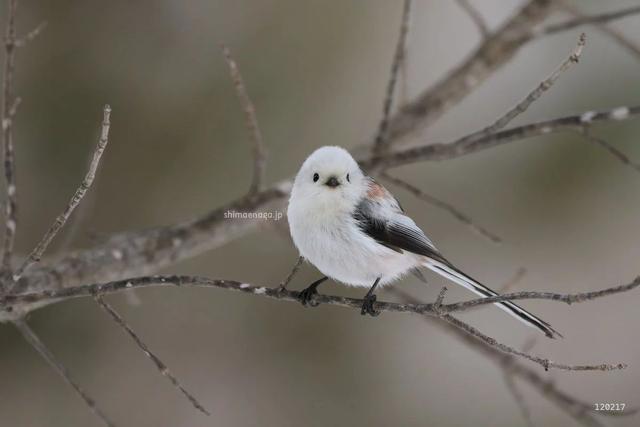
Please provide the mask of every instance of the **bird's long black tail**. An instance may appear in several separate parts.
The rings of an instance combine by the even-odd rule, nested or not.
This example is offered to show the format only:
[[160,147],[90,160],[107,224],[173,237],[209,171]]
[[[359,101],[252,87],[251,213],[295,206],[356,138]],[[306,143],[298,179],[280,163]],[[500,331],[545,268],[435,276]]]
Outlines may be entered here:
[[[484,297],[497,296],[500,295],[459,270],[449,263],[431,259],[423,265],[435,272],[459,284],[477,294]],[[561,337],[563,336],[556,331],[546,322],[510,301],[494,303],[499,307],[525,324],[541,331],[549,338]]]

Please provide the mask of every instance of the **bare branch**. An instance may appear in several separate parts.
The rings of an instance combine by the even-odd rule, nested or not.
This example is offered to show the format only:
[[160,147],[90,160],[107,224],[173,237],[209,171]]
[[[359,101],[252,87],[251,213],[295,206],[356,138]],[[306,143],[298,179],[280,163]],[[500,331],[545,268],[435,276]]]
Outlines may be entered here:
[[588,127],[584,127],[582,134],[588,141],[595,143],[607,151],[611,155],[619,161],[624,165],[632,169],[636,172],[640,172],[640,164],[633,161],[625,154],[602,138],[597,137],[591,133]]
[[504,380],[507,388],[513,397],[520,411],[525,422],[528,427],[534,427],[529,408],[526,403],[524,396],[519,390],[509,369],[505,367],[504,372]]
[[[292,185],[290,180],[284,180],[250,197],[244,197],[215,209],[196,219],[166,226],[114,234],[104,241],[90,248],[73,252],[59,259],[53,264],[32,268],[29,274],[21,279],[15,288],[15,292],[35,292],[46,289],[56,289],[92,282],[105,282],[128,277],[152,274],[158,270],[217,247],[257,229],[261,220],[254,219],[229,221],[225,219],[225,211],[251,211],[283,209]],[[372,173],[387,168],[429,160],[441,160],[454,158],[534,136],[569,130],[581,129],[589,124],[623,120],[635,117],[640,113],[640,106],[618,108],[602,112],[589,111],[580,115],[564,117],[505,130],[490,136],[479,138],[462,138],[449,144],[428,144],[391,152],[382,157],[367,155],[359,158],[361,166]],[[0,311],[0,322],[4,315]]]
[[640,286],[640,275],[630,283],[595,291],[571,294],[564,294],[548,292],[536,292],[528,291],[512,293],[489,297],[480,298],[458,303],[445,305],[441,309],[447,312],[454,312],[463,311],[476,306],[504,301],[509,301],[531,299],[541,299],[565,303],[569,305],[579,303],[630,291]]
[[554,362],[548,359],[532,355],[515,349],[504,344],[498,342],[494,339],[482,333],[473,327],[448,314],[440,316],[442,319],[488,345],[493,347],[504,353],[522,357],[540,365],[546,370],[553,368],[561,370],[576,371],[607,371],[624,369],[628,366],[624,363],[612,364],[586,365],[570,365]]
[[[593,23],[596,27],[599,30],[610,37],[617,43],[626,49],[635,56],[640,59],[640,46],[626,37],[622,32],[610,27],[611,26],[606,25],[607,20],[603,20],[601,23],[596,20]],[[589,17],[585,15],[577,8],[569,2],[565,0],[561,0],[559,3],[562,9],[563,9],[578,19],[589,19]],[[629,12],[615,17],[618,19],[625,16],[629,16]],[[640,10],[632,10],[631,13],[640,13]]]
[[616,29],[603,25],[597,27],[599,30],[607,35],[617,43],[621,46],[626,49],[638,59],[640,59],[640,45],[637,43],[631,40],[622,32]]
[[502,239],[497,235],[478,225],[473,221],[471,217],[462,212],[452,205],[423,191],[417,187],[407,182],[396,177],[392,176],[385,172],[379,174],[382,178],[407,191],[417,198],[421,200],[445,211],[451,215],[460,222],[471,228],[475,232],[493,242],[498,244],[502,243]]
[[103,117],[101,134],[85,177],[69,202],[65,209],[56,219],[52,225],[21,266],[13,276],[14,283],[19,280],[24,273],[30,266],[40,261],[43,254],[51,242],[62,228],[75,209],[80,203],[94,181],[98,166],[103,153],[108,143],[109,130],[110,126],[110,117],[111,109],[109,105],[105,105],[103,112]]
[[230,73],[236,92],[238,98],[245,114],[246,124],[249,131],[253,148],[253,173],[252,182],[250,187],[249,194],[254,194],[263,189],[265,178],[267,153],[257,119],[255,108],[248,94],[238,67],[231,55],[230,50],[225,45],[221,44],[221,48],[226,62],[229,68]]
[[286,290],[288,285],[299,270],[304,260],[304,257],[300,256],[299,256],[296,262],[291,271],[288,275],[282,283],[281,281],[280,288],[282,290]]
[[46,27],[48,25],[46,21],[39,23],[39,25],[28,33],[20,38],[15,40],[15,45],[18,47],[23,47],[30,42],[37,38]]
[[94,299],[109,316],[132,338],[135,343],[154,364],[162,375],[169,379],[172,384],[188,399],[195,408],[207,415],[211,415],[195,397],[183,387],[179,380],[170,372],[168,368],[156,354],[151,351],[148,347],[130,326],[126,322],[113,307],[106,302],[100,295],[95,295]]
[[516,117],[526,111],[530,105],[538,99],[546,91],[550,89],[563,72],[569,69],[574,64],[578,62],[586,42],[586,36],[583,32],[579,38],[577,45],[567,59],[562,62],[556,69],[519,103],[512,109],[502,116],[491,125],[478,132],[478,134],[485,135],[491,134],[503,128]]
[[588,111],[582,114],[563,117],[511,128],[488,135],[470,134],[450,143],[433,143],[391,152],[385,156],[374,157],[361,161],[361,165],[367,170],[374,171],[413,163],[426,160],[440,160],[451,159],[470,154],[485,149],[515,141],[523,140],[531,137],[571,130],[581,130],[586,126],[595,123],[626,120],[640,115],[640,105],[631,107],[619,107],[602,112]]
[[488,27],[484,19],[479,12],[474,6],[470,4],[468,0],[456,0],[458,4],[468,15],[474,23],[478,29],[483,39],[486,39],[490,34]]
[[[237,291],[279,300],[299,302],[299,292],[284,290],[279,287],[269,288],[230,280],[212,279],[194,276],[147,276],[118,281],[24,294],[8,295],[0,298],[0,307],[9,313],[14,312],[20,313],[25,310],[24,305],[57,302],[65,299],[107,294],[130,289],[157,286],[176,286],[211,287]],[[441,304],[434,308],[434,304],[404,304],[388,302],[376,302],[376,311],[403,312],[438,317],[504,353],[522,357],[540,365],[546,369],[606,371],[626,368],[625,364],[572,365],[558,363],[522,352],[500,343],[447,313],[464,310],[484,303],[515,299],[547,299],[568,302],[581,302],[630,290],[640,285],[640,277],[630,284],[598,291],[571,295],[556,294],[541,292],[524,292],[451,304]],[[314,295],[313,304],[326,304],[352,308],[358,310],[362,308],[363,300],[338,296],[322,295]]]
[[111,427],[115,426],[99,408],[93,398],[88,395],[73,379],[65,367],[57,360],[53,354],[40,339],[23,319],[18,319],[13,322],[23,337],[45,360],[64,380],[67,384],[71,386],[82,399],[93,413],[99,418],[104,425]]
[[404,106],[407,102],[409,95],[409,62],[408,47],[410,40],[408,36],[405,45],[405,51],[398,71],[400,83],[400,91],[397,102],[400,107]]
[[[438,321],[431,317],[423,317],[424,320],[437,327],[465,344],[469,348],[482,354],[495,363],[503,370],[508,368],[512,376],[525,381],[543,396],[582,424],[589,426],[600,426],[601,424],[595,416],[596,414],[591,403],[578,400],[564,391],[559,390],[556,383],[551,379],[544,379],[536,370],[516,360],[513,356],[507,355],[477,339],[463,331],[447,323]],[[388,291],[400,297],[406,302],[419,305],[419,301],[398,287],[391,287]],[[637,413],[637,408],[623,413],[612,411],[598,412],[597,415],[614,417],[627,416]]]
[[17,207],[16,184],[14,151],[13,142],[13,117],[11,113],[14,102],[13,85],[15,65],[16,32],[15,27],[15,17],[17,5],[17,0],[8,0],[8,18],[4,44],[5,56],[3,76],[2,122],[2,140],[4,159],[4,173],[7,196],[5,206],[5,230],[2,261],[2,268],[5,273],[12,273],[12,262],[17,222]]
[[[632,16],[640,13],[640,6],[633,6],[621,10],[594,15],[590,15],[578,14],[578,10],[572,7],[572,12],[575,12],[578,17],[559,23],[547,25],[537,32],[537,36],[551,35],[573,29],[579,26],[593,24],[606,24],[610,22]],[[562,6],[566,8],[566,2]]]
[[440,315],[440,309],[444,300],[445,295],[447,291],[447,287],[443,286],[440,291],[433,305],[433,310],[434,310],[436,314]]
[[546,18],[553,8],[553,2],[549,0],[531,0],[509,19],[488,38],[458,66],[447,74],[445,78],[429,89],[420,94],[416,99],[402,107],[400,111],[389,121],[388,136],[395,144],[401,139],[431,124],[468,95],[499,68],[510,61],[519,50],[523,46],[533,37],[533,30],[535,26]]
[[502,294],[504,293],[515,286],[518,282],[520,282],[527,272],[526,268],[522,267],[520,267],[515,273],[513,277],[503,284],[501,288],[499,289],[498,293]]
[[387,137],[387,133],[389,122],[389,118],[394,98],[395,89],[401,65],[406,56],[406,44],[410,27],[412,4],[412,0],[404,0],[400,33],[397,41],[396,48],[392,62],[390,75],[386,90],[385,97],[383,104],[383,114],[379,124],[378,131],[374,141],[374,150],[380,154],[385,152],[389,149],[390,143]]

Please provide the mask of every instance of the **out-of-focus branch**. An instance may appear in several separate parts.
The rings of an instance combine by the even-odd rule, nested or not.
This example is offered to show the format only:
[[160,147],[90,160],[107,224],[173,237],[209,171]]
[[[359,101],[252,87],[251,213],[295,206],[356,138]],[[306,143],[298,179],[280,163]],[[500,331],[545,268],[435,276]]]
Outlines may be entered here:
[[40,23],[37,27],[25,35],[15,40],[16,47],[23,47],[28,43],[32,41],[40,35],[47,25],[46,21]]
[[248,94],[238,67],[229,50],[225,45],[221,45],[222,51],[230,73],[236,92],[238,98],[245,114],[246,124],[249,131],[253,149],[253,170],[252,181],[249,192],[250,194],[254,194],[261,190],[264,185],[266,168],[267,154],[257,119],[254,105],[251,100]]
[[96,404],[95,400],[86,393],[73,379],[62,363],[58,361],[50,350],[46,346],[29,326],[24,319],[14,320],[14,324],[24,338],[43,358],[64,380],[67,384],[71,386],[74,390],[82,399],[93,413],[108,427],[113,427],[115,426]]
[[[569,394],[559,389],[553,380],[543,378],[540,373],[531,367],[520,362],[512,356],[503,353],[492,347],[485,344],[457,328],[445,322],[439,322],[434,318],[424,316],[424,320],[437,327],[449,335],[465,343],[467,347],[486,356],[488,360],[492,361],[502,370],[508,369],[512,377],[520,379],[530,385],[541,395],[567,413],[583,425],[590,426],[601,426],[591,403],[581,401]],[[400,297],[407,303],[419,304],[419,301],[398,287],[391,287],[389,292]],[[618,417],[631,415],[637,413],[636,409],[622,413],[614,411],[598,412],[597,415]]]
[[[618,44],[622,46],[639,59],[640,59],[640,45],[630,39],[620,31],[608,26],[607,23],[610,19],[600,20],[595,19],[592,23],[599,30],[614,40]],[[582,13],[579,9],[569,2],[565,0],[559,0],[559,4],[562,9],[572,15],[579,20],[589,20],[589,16]],[[624,13],[615,15],[613,19],[618,19],[635,14],[640,13],[640,8],[634,7]]]
[[[561,32],[567,31],[582,25],[597,25],[606,24],[613,21],[618,20],[639,14],[640,12],[640,6],[633,6],[616,11],[593,15],[586,15],[581,13],[575,8],[571,7],[571,12],[575,14],[578,17],[558,23],[552,24],[543,27],[535,33],[537,36],[552,35]],[[568,2],[561,2],[563,8],[567,9],[569,6]]]
[[156,354],[150,350],[144,342],[111,305],[106,302],[102,296],[96,295],[94,298],[100,306],[112,319],[120,327],[132,338],[135,343],[143,352],[155,365],[159,372],[168,379],[190,402],[195,408],[207,415],[211,415],[195,397],[183,387],[179,380],[172,374],[168,368]]
[[13,85],[15,65],[16,35],[15,24],[15,17],[17,5],[17,0],[8,0],[8,14],[4,46],[5,55],[2,87],[2,141],[4,160],[4,174],[6,189],[4,236],[2,259],[2,269],[9,277],[12,270],[12,262],[17,222],[17,207],[15,165],[13,141],[13,121],[15,112],[14,103]]
[[505,368],[503,373],[505,384],[507,388],[513,397],[527,426],[530,427],[534,427],[534,425],[531,416],[531,412],[522,393],[517,386],[515,382],[512,374],[510,369]]
[[423,201],[441,209],[453,216],[453,217],[473,230],[473,231],[486,238],[493,243],[502,243],[502,239],[500,237],[475,223],[471,217],[464,213],[454,206],[442,200],[423,191],[417,187],[407,182],[385,172],[383,172],[380,176],[388,181],[412,194],[415,197]]
[[520,267],[510,279],[508,280],[499,288],[498,293],[503,294],[509,290],[522,280],[522,278],[526,275],[527,271],[525,267]]
[[485,21],[479,12],[474,6],[470,4],[468,0],[456,0],[458,4],[467,14],[476,26],[478,29],[483,39],[487,38],[491,34]]
[[412,5],[412,0],[404,0],[400,32],[397,42],[385,95],[383,103],[383,113],[379,125],[377,134],[374,141],[374,149],[376,153],[381,154],[387,151],[390,145],[390,141],[387,134],[391,110],[392,106],[400,68],[406,56],[406,45],[410,28]]
[[103,112],[103,117],[101,134],[87,172],[83,180],[70,200],[65,209],[56,219],[40,241],[36,246],[13,276],[14,283],[19,280],[28,268],[39,261],[49,245],[65,224],[75,209],[80,203],[94,181],[97,169],[108,142],[111,109],[109,105],[105,105]]
[[504,24],[494,32],[458,66],[449,72],[444,79],[422,93],[415,99],[402,107],[398,113],[390,120],[388,134],[394,144],[406,136],[431,124],[468,95],[474,89],[493,74],[497,69],[508,62],[533,36],[533,28],[545,19],[553,9],[553,2],[549,0],[531,0]]
[[605,140],[592,134],[589,128],[583,128],[582,134],[586,139],[586,140],[594,143],[598,145],[608,152],[612,156],[619,161],[624,165],[630,168],[636,172],[640,172],[640,164],[631,160],[627,155],[620,150],[615,147]]
[[[630,284],[598,291],[571,295],[554,294],[543,292],[524,292],[497,297],[487,298],[452,304],[442,304],[441,298],[433,304],[404,304],[388,302],[376,302],[376,310],[381,311],[411,313],[437,317],[504,353],[521,357],[542,366],[547,370],[551,368],[563,370],[580,371],[604,371],[624,369],[626,364],[567,365],[519,351],[499,342],[449,314],[454,311],[461,311],[483,304],[485,300],[498,301],[509,299],[547,299],[569,303],[586,301],[605,296],[628,291],[640,285],[640,277]],[[24,311],[24,305],[57,302],[65,299],[108,294],[125,290],[155,286],[173,286],[184,287],[188,286],[217,288],[236,291],[284,301],[299,301],[300,292],[286,290],[278,286],[271,288],[230,280],[212,279],[194,276],[177,276],[146,276],[99,284],[85,285],[57,290],[51,290],[27,294],[9,295],[0,298],[0,308],[7,312]],[[326,304],[352,308],[360,311],[364,300],[330,295],[314,295],[313,304]]]

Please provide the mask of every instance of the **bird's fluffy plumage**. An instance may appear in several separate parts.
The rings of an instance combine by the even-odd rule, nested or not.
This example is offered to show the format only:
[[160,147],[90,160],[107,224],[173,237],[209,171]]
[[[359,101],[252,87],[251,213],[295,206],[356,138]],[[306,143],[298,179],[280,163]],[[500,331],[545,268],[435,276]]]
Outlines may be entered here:
[[[405,274],[419,267],[426,267],[482,296],[498,295],[495,292],[460,271],[444,258],[431,241],[410,217],[406,215],[395,198],[385,188],[363,173],[357,163],[347,151],[340,147],[328,146],[317,149],[306,159],[295,179],[288,207],[288,217],[292,238],[301,255],[315,266],[326,276],[348,285],[369,287],[379,278],[379,285],[389,284]],[[510,301],[496,304],[526,324],[541,330],[551,338],[556,332],[545,322]]]

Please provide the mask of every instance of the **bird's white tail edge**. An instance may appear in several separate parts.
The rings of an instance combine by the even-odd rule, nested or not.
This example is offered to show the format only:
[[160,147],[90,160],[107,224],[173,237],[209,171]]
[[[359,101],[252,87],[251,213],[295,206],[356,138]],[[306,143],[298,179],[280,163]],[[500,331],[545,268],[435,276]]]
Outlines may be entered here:
[[[485,297],[494,296],[498,296],[499,294],[470,277],[454,267],[438,261],[431,259],[424,264],[424,266],[464,287],[478,295]],[[526,325],[539,330],[545,334],[548,338],[563,337],[546,322],[510,301],[494,303],[500,308],[519,320]]]

